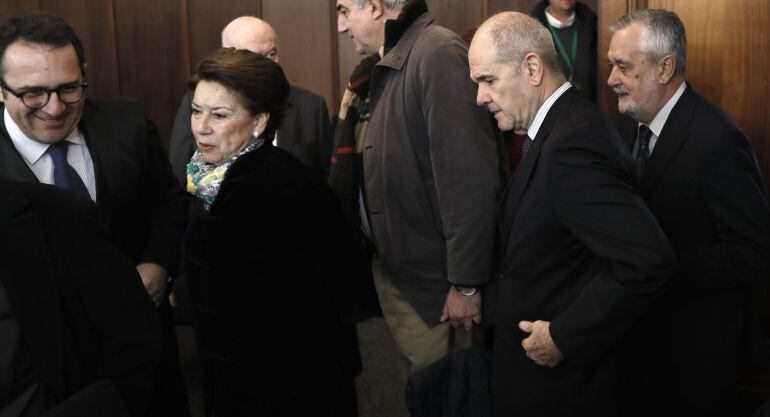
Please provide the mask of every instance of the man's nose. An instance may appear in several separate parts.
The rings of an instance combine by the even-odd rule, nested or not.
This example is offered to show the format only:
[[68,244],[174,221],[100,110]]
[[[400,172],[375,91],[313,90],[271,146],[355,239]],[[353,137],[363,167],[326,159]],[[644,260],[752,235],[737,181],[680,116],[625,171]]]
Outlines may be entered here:
[[42,110],[47,114],[55,117],[61,115],[66,109],[66,103],[62,102],[59,97],[58,93],[52,91],[49,99],[45,106],[42,107]]

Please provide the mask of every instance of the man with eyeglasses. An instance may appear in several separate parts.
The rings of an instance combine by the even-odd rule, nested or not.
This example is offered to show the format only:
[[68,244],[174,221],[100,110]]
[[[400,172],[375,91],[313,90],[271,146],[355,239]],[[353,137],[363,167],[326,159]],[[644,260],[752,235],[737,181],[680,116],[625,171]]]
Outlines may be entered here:
[[87,87],[85,54],[79,38],[68,24],[58,17],[47,14],[17,15],[0,24],[0,87],[3,103],[0,124],[0,174],[22,182],[40,182],[66,189],[96,203],[101,218],[111,233],[118,248],[134,263],[149,295],[159,307],[164,329],[164,350],[149,415],[190,415],[179,368],[171,310],[167,300],[167,278],[172,274],[178,258],[177,252],[186,221],[186,197],[174,178],[158,137],[157,130],[135,103],[123,100],[87,100],[84,93]]

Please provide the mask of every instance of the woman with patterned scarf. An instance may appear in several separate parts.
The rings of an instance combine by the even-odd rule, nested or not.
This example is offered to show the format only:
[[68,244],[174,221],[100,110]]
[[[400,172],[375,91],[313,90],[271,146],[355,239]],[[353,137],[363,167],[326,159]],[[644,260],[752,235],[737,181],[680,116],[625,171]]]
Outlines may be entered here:
[[347,250],[356,242],[330,189],[295,158],[272,145],[272,136],[281,119],[290,87],[279,65],[250,51],[221,48],[202,61],[189,86],[193,95],[191,125],[198,147],[187,169],[189,191],[194,197],[191,209],[191,221],[185,240],[184,261],[192,296],[204,373],[204,399],[206,414],[220,417],[254,415],[285,416],[350,416],[355,414],[353,380],[342,370],[345,359],[340,341],[342,307],[347,304],[346,290],[353,273],[344,264],[338,265],[335,254]]

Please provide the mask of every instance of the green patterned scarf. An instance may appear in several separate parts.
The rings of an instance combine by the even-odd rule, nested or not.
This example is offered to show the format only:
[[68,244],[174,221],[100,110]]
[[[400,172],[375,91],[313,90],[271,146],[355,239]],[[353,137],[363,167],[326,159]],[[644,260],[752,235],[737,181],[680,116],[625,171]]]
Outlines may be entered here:
[[202,201],[205,209],[209,210],[216,198],[222,183],[229,169],[236,160],[245,154],[258,149],[263,145],[264,139],[258,138],[236,155],[230,159],[218,165],[206,163],[201,150],[197,148],[190,162],[187,166],[187,191],[198,198]]

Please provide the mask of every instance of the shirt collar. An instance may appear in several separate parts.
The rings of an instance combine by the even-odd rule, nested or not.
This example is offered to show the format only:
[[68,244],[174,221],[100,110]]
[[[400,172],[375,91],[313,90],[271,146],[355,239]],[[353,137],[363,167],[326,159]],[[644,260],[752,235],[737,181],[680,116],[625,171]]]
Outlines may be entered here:
[[[6,128],[14,146],[29,165],[35,164],[46,152],[50,144],[42,143],[28,137],[19,127],[12,118],[6,108],[4,108],[4,120]],[[76,127],[64,140],[76,145],[85,145],[85,140]]]
[[526,134],[534,141],[537,134],[548,112],[557,99],[572,86],[570,82],[566,82],[553,92],[549,97],[541,106],[538,110]]
[[545,11],[545,16],[549,24],[553,27],[557,29],[566,28],[571,27],[574,23],[576,15],[574,11],[568,19],[564,23],[554,17],[549,13],[547,9]]
[[[660,137],[663,128],[672,110],[684,92],[686,87],[686,82],[683,81],[673,95],[655,116],[649,126],[649,128],[656,137]],[[642,123],[637,124],[641,125]]]

